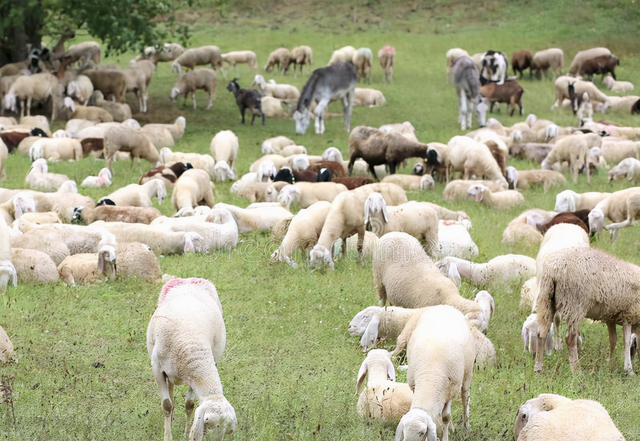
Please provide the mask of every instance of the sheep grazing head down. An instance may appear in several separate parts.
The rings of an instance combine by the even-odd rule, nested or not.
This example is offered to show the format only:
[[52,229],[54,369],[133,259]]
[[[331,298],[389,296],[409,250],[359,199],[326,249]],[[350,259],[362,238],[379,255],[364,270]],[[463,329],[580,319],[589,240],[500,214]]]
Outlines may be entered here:
[[177,87],[173,87],[171,90],[170,96],[170,100],[173,102],[175,102],[178,96],[180,96],[181,92],[179,88]]
[[293,118],[295,122],[296,127],[295,128],[296,133],[301,135],[305,134],[306,131],[310,123],[311,117],[311,112],[307,109],[301,110],[296,110],[293,115]]
[[210,439],[223,440],[228,435],[232,434],[236,430],[237,422],[235,411],[231,404],[223,397],[216,397],[215,399],[205,398],[195,410],[193,425],[190,432],[189,441],[201,441],[206,433],[210,432],[214,434]]
[[433,420],[424,409],[423,409],[417,407],[412,409],[402,417],[397,427],[395,437],[395,441],[422,441],[426,439],[428,441],[437,441],[436,426]]
[[327,263],[331,269],[334,269],[334,263],[332,259],[330,251],[325,247],[321,245],[317,244],[312,249],[310,252],[310,266],[312,269],[316,267],[316,265],[322,265],[323,263]]

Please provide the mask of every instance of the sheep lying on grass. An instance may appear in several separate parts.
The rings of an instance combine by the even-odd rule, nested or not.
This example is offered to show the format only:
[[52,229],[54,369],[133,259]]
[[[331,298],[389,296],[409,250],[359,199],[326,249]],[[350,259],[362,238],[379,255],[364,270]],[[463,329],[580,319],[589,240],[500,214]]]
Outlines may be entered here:
[[90,284],[106,280],[104,279],[114,280],[116,275],[116,255],[115,248],[109,245],[105,245],[95,254],[75,254],[67,257],[59,264],[57,268],[61,278],[69,285],[75,285],[77,281],[79,283]]
[[171,199],[172,204],[177,211],[175,217],[193,215],[194,207],[203,204],[211,208],[214,204],[214,198],[215,186],[210,180],[209,176],[205,171],[198,169],[191,169],[184,172],[175,184]]
[[[171,429],[174,409],[173,390],[174,384],[188,383],[190,387],[185,397],[186,419],[185,436],[193,416],[193,421],[189,435],[190,440],[201,441],[206,432],[212,432],[215,439],[221,440],[235,431],[237,423],[235,411],[223,394],[221,382],[216,365],[220,360],[226,345],[226,330],[223,318],[221,303],[214,285],[205,279],[191,278],[189,279],[174,279],[168,282],[162,287],[158,300],[158,306],[151,318],[147,330],[147,348],[151,363],[152,370],[160,391],[164,416],[164,428],[165,440],[172,439]],[[197,395],[200,402],[194,412],[194,402]]]
[[130,184],[120,188],[100,199],[100,201],[109,200],[117,206],[130,207],[152,207],[153,203],[152,199],[157,198],[159,206],[168,195],[164,183],[160,180],[152,180],[142,185],[136,184]]
[[49,174],[46,159],[41,158],[35,160],[32,164],[29,172],[25,178],[25,183],[29,184],[30,188],[37,190],[48,191],[56,191],[66,182],[71,181],[66,175],[51,173]]
[[516,190],[507,190],[495,193],[494,193],[485,186],[481,184],[477,184],[468,188],[467,193],[470,197],[474,197],[476,202],[482,203],[488,207],[494,209],[498,209],[502,210],[511,208],[524,202],[524,196]]

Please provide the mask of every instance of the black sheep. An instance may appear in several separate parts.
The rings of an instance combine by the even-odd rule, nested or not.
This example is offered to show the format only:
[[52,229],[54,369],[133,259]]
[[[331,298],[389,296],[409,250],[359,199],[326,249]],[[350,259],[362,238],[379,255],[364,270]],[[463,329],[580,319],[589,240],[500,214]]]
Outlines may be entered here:
[[262,125],[265,125],[265,116],[261,107],[261,95],[258,91],[251,89],[242,89],[236,81],[235,77],[227,86],[227,90],[231,91],[234,95],[242,117],[241,123],[245,124],[245,111],[248,107],[252,114],[251,124],[253,125],[256,116],[260,115],[262,119]]

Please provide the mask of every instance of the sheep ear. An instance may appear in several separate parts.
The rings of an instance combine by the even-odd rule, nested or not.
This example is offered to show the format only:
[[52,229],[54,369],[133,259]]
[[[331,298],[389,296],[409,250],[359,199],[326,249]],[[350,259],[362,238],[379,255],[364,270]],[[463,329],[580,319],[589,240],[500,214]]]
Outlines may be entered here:
[[100,252],[98,256],[98,271],[101,273],[103,273],[105,269],[105,256],[106,252]]
[[427,426],[427,441],[438,441],[437,435],[436,432],[436,426],[433,420],[429,417],[428,417],[426,422]]
[[197,441],[201,441],[204,436],[204,408],[197,407],[195,413],[194,420],[189,436],[189,440]]
[[484,194],[482,190],[480,190],[476,193],[475,198],[475,202],[480,203],[482,201]]
[[461,284],[461,276],[457,268],[457,266],[455,262],[451,262],[449,265],[448,273],[447,275],[449,279],[453,281],[457,288],[460,288]]
[[387,375],[390,381],[396,381],[396,377],[395,370],[394,366],[390,358],[387,358]]
[[356,386],[356,395],[358,395],[359,394],[362,387],[363,383],[367,376],[368,370],[368,363],[366,358],[364,359],[359,369]]
[[388,223],[388,214],[386,200],[385,202],[383,198],[382,203],[382,211],[384,219],[384,221]]
[[569,195],[568,202],[568,207],[570,212],[575,212],[576,210],[576,206],[575,199],[573,195]]
[[403,437],[404,423],[402,419],[401,419],[398,425],[396,430],[395,435],[394,441],[402,441]]
[[363,348],[363,352],[366,352],[369,347],[373,345],[377,341],[379,324],[380,319],[377,313],[371,319],[361,338],[360,343],[361,347]]

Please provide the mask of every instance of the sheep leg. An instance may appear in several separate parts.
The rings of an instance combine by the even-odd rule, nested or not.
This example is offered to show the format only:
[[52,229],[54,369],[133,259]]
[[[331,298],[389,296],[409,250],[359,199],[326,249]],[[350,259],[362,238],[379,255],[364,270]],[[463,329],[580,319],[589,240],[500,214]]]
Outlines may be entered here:
[[632,333],[631,325],[629,324],[624,324],[623,327],[624,351],[624,368],[628,375],[635,375],[632,365],[631,358]]
[[195,90],[192,94],[192,101],[194,110],[196,109],[197,103],[196,104],[196,99]]
[[608,321],[606,323],[608,331],[609,339],[610,352],[609,357],[610,362],[613,362],[614,358],[615,349],[617,342],[617,335],[616,326],[615,322]]
[[164,441],[170,441],[172,438],[172,425],[174,406],[173,385],[165,374],[158,365],[152,362],[152,369],[158,386],[162,401],[162,405],[164,416]]
[[470,431],[471,430],[469,421],[470,415],[470,392],[471,386],[472,376],[470,373],[464,377],[461,391],[461,395],[463,407],[463,413],[462,417],[463,423],[465,430]]
[[466,94],[458,89],[459,107],[459,122],[461,126],[461,130],[466,130],[467,126],[467,120],[466,116],[468,111],[467,108],[467,103]]
[[[348,133],[350,130],[350,124],[352,112],[353,97],[351,91],[344,96],[342,100],[343,106],[344,121],[345,125],[345,129]],[[323,130],[324,133],[324,127]]]
[[578,336],[577,332],[572,324],[569,328],[566,340],[567,347],[569,356],[569,360],[572,372],[580,371],[580,366],[578,358],[578,353],[577,344]]
[[443,431],[442,434],[442,441],[448,441],[449,430],[449,426],[451,421],[451,399],[445,405],[442,412]]
[[245,107],[240,107],[241,117],[242,117],[241,122],[243,124],[245,124]]
[[379,181],[379,179],[376,174],[375,170],[374,165],[370,164],[368,164],[370,173],[371,173],[376,180]]
[[193,418],[193,413],[194,413],[196,393],[190,386],[185,396],[185,400],[186,420],[185,427],[184,438],[187,438],[190,430],[190,424]]

